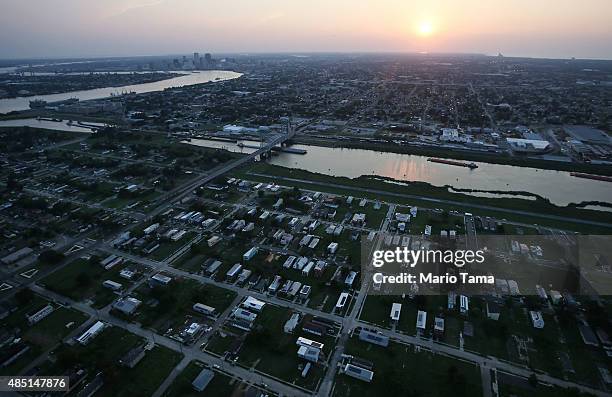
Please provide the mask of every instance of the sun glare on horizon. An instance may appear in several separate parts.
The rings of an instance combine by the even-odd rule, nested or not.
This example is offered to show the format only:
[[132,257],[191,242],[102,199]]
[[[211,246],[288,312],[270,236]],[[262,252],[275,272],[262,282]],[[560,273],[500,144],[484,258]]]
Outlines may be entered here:
[[432,35],[434,33],[434,29],[432,24],[429,20],[424,20],[419,23],[417,27],[417,32],[420,36],[425,37]]

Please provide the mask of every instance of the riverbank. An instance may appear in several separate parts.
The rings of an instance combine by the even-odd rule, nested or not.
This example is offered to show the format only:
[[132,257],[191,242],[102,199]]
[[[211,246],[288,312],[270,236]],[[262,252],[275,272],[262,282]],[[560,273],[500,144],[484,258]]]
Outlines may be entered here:
[[25,120],[41,118],[51,119],[70,120],[84,122],[102,123],[112,125],[127,125],[126,121],[120,116],[116,116],[104,115],[104,116],[80,114],[76,113],[64,113],[58,114],[52,111],[39,109],[35,110],[28,110],[13,114],[4,115],[0,115],[0,121],[7,120]]
[[488,216],[529,224],[535,224],[584,233],[599,234],[612,234],[612,214],[608,212],[581,209],[574,206],[557,206],[540,197],[533,200],[513,198],[487,198],[449,192],[447,188],[433,186],[423,182],[415,182],[409,183],[376,176],[364,176],[357,178],[335,177],[297,169],[293,169],[262,163],[239,170],[236,174],[240,178],[265,182],[273,181],[279,184],[307,189],[387,201],[410,205],[420,205],[424,207],[466,211],[477,215]]
[[[108,73],[94,73],[74,75],[68,74],[57,74],[41,76],[17,75],[19,76],[11,75],[0,84],[0,90],[4,90],[8,94],[4,97],[8,99],[22,97],[33,97],[63,93],[67,93],[109,87],[120,87],[130,85],[152,83],[179,77],[184,74],[164,72],[139,73],[135,72],[130,74]],[[27,91],[27,95],[22,93]]]
[[22,119],[16,120],[5,119],[0,119],[0,129],[31,129],[39,131],[47,131],[91,133],[97,129],[102,128],[106,125],[104,122],[100,123],[91,121],[87,122],[74,122],[69,124],[68,120],[64,120],[61,122],[51,121],[44,119],[28,119],[24,122]]
[[[127,85],[116,87],[106,87],[88,90],[65,92],[58,94],[42,95],[34,97],[49,102],[61,101],[74,97],[82,101],[107,98],[118,92],[133,92],[137,94],[158,91],[162,91],[168,88],[175,88],[239,78],[243,74],[225,70],[208,70],[195,73],[186,72],[176,77],[148,83]],[[33,97],[0,98],[0,113],[28,110],[30,101]]]
[[297,136],[293,141],[299,144],[336,148],[358,149],[433,157],[439,157],[459,160],[483,162],[493,164],[508,165],[571,172],[580,172],[599,175],[612,176],[612,166],[583,163],[556,161],[530,158],[522,156],[511,156],[507,154],[499,154],[461,150],[438,149],[433,147],[422,147],[410,145],[405,145],[401,146],[393,143],[367,143],[343,141],[331,139],[316,139],[303,136]]

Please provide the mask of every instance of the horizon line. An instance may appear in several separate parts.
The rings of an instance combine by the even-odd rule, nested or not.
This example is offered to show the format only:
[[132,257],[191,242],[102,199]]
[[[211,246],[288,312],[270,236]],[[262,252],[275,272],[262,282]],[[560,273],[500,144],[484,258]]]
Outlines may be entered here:
[[380,51],[357,50],[353,51],[227,51],[207,51],[205,52],[197,51],[157,54],[114,55],[97,55],[89,56],[85,55],[71,56],[64,55],[56,57],[46,56],[8,57],[0,57],[0,61],[52,60],[74,60],[79,59],[83,60],[140,58],[153,57],[166,57],[181,56],[195,52],[216,54],[227,56],[281,55],[368,55],[411,55],[426,56],[430,55],[463,56],[500,57],[508,59],[562,60],[569,61],[612,61],[612,55],[610,58],[588,57],[554,57],[536,56],[504,55],[503,53],[493,54],[474,52],[406,51]]

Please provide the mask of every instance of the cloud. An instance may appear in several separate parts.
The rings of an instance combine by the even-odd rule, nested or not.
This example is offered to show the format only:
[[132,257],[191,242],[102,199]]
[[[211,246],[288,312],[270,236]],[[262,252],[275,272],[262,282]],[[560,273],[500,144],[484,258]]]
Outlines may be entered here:
[[122,2],[120,9],[107,16],[109,18],[119,17],[134,11],[140,11],[147,8],[154,7],[161,5],[167,1],[165,0],[145,0],[141,1],[135,0],[137,1],[132,1]]
[[257,24],[266,24],[274,21],[279,20],[285,17],[285,13],[283,12],[274,12],[274,13],[267,15],[264,16],[259,19]]

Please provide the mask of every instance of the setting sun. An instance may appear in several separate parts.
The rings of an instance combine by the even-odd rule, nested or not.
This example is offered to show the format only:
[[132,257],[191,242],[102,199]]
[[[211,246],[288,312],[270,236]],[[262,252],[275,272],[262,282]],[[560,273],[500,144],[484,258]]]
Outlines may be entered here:
[[419,35],[424,37],[429,36],[433,33],[433,27],[430,21],[424,21],[420,22],[417,28],[418,33]]

